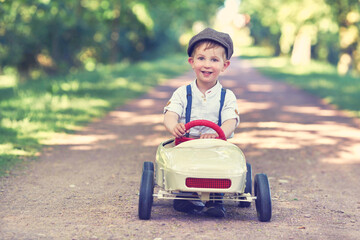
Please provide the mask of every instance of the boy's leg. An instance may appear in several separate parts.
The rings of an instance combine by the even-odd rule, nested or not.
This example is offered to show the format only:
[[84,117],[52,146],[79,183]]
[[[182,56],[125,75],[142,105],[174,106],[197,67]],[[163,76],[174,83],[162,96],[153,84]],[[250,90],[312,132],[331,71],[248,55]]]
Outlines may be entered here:
[[[191,200],[175,199],[173,203],[173,206],[175,210],[188,213],[196,211],[201,211],[205,206],[203,202],[199,199],[200,200]],[[198,197],[197,193],[184,193],[176,197],[187,198],[198,198]]]
[[223,200],[223,194],[221,193],[214,193],[209,195],[212,197],[214,198],[212,199],[219,199],[217,200],[208,201],[205,206],[208,208],[205,211],[206,214],[210,216],[220,218],[225,217],[226,209],[224,208],[222,198]]

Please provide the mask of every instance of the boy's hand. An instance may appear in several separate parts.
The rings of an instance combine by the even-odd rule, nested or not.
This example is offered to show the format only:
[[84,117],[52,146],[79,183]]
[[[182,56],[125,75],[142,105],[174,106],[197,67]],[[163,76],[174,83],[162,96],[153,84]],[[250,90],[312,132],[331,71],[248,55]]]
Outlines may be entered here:
[[177,138],[180,137],[182,137],[186,132],[185,124],[183,123],[178,123],[179,116],[174,112],[168,111],[165,113],[164,120],[164,124],[166,128],[171,134]]
[[216,133],[205,133],[204,135],[203,133],[200,137],[200,139],[214,139],[218,137],[218,134]]
[[173,129],[171,133],[173,133],[171,134],[177,138],[180,137],[182,137],[186,132],[185,124],[183,123],[178,123]]

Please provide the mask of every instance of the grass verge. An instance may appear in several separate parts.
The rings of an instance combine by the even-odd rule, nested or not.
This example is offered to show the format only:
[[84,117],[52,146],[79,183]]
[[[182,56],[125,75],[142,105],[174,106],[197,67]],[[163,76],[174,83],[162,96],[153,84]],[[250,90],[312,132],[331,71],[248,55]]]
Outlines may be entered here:
[[296,86],[309,92],[323,99],[328,103],[335,105],[340,109],[348,111],[355,117],[360,118],[360,80],[359,76],[355,76],[349,75],[341,76],[337,74],[336,67],[326,63],[316,61],[312,61],[309,65],[295,66],[291,64],[289,58],[281,57],[270,57],[271,52],[260,48],[250,48],[248,49],[244,49],[242,58],[251,62],[251,64],[263,74],[275,80],[281,80]]
[[113,108],[124,104],[126,100],[135,98],[147,91],[150,87],[155,86],[169,78],[180,74],[189,69],[185,55],[173,55],[173,56],[153,61],[130,64],[125,62],[110,66],[102,66],[91,72],[83,72],[62,77],[50,78],[28,81],[22,84],[17,84],[14,78],[7,76],[0,76],[0,176],[9,174],[11,170],[25,160],[33,159],[36,153],[40,151],[44,140],[49,139],[56,133],[62,132],[71,133],[95,117],[100,117]]

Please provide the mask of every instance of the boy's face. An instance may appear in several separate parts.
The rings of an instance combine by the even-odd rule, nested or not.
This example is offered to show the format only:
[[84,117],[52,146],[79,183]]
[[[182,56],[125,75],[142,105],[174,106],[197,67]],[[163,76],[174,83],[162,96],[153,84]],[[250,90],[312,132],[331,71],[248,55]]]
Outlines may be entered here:
[[188,61],[191,65],[196,75],[198,84],[202,85],[201,86],[210,88],[214,86],[221,72],[224,72],[231,62],[225,58],[225,50],[223,47],[219,46],[212,48],[206,49],[207,45],[206,44],[202,44],[194,50],[193,56],[189,57]]

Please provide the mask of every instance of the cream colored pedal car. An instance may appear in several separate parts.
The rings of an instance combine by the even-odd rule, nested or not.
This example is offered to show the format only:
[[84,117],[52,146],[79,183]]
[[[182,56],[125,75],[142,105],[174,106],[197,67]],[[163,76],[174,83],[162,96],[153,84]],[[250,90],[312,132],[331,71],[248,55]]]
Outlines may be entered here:
[[[155,165],[151,162],[144,162],[140,188],[138,213],[140,218],[145,220],[150,219],[152,206],[154,197],[161,199],[199,199],[205,202],[213,199],[213,193],[219,193],[223,194],[223,201],[233,201],[238,202],[238,207],[249,207],[254,199],[258,218],[261,221],[270,221],[272,213],[271,197],[269,184],[267,175],[263,174],[259,174],[255,175],[254,188],[254,196],[252,196],[252,174],[251,165],[246,162],[243,152],[235,145],[226,141],[226,137],[220,127],[212,122],[204,120],[196,120],[185,124],[187,130],[195,126],[206,126],[215,130],[219,134],[219,139],[190,139],[185,137],[168,140],[160,144],[157,150]],[[197,193],[199,198],[189,198],[190,193]],[[157,185],[159,189],[158,193],[154,194],[154,188]]]

